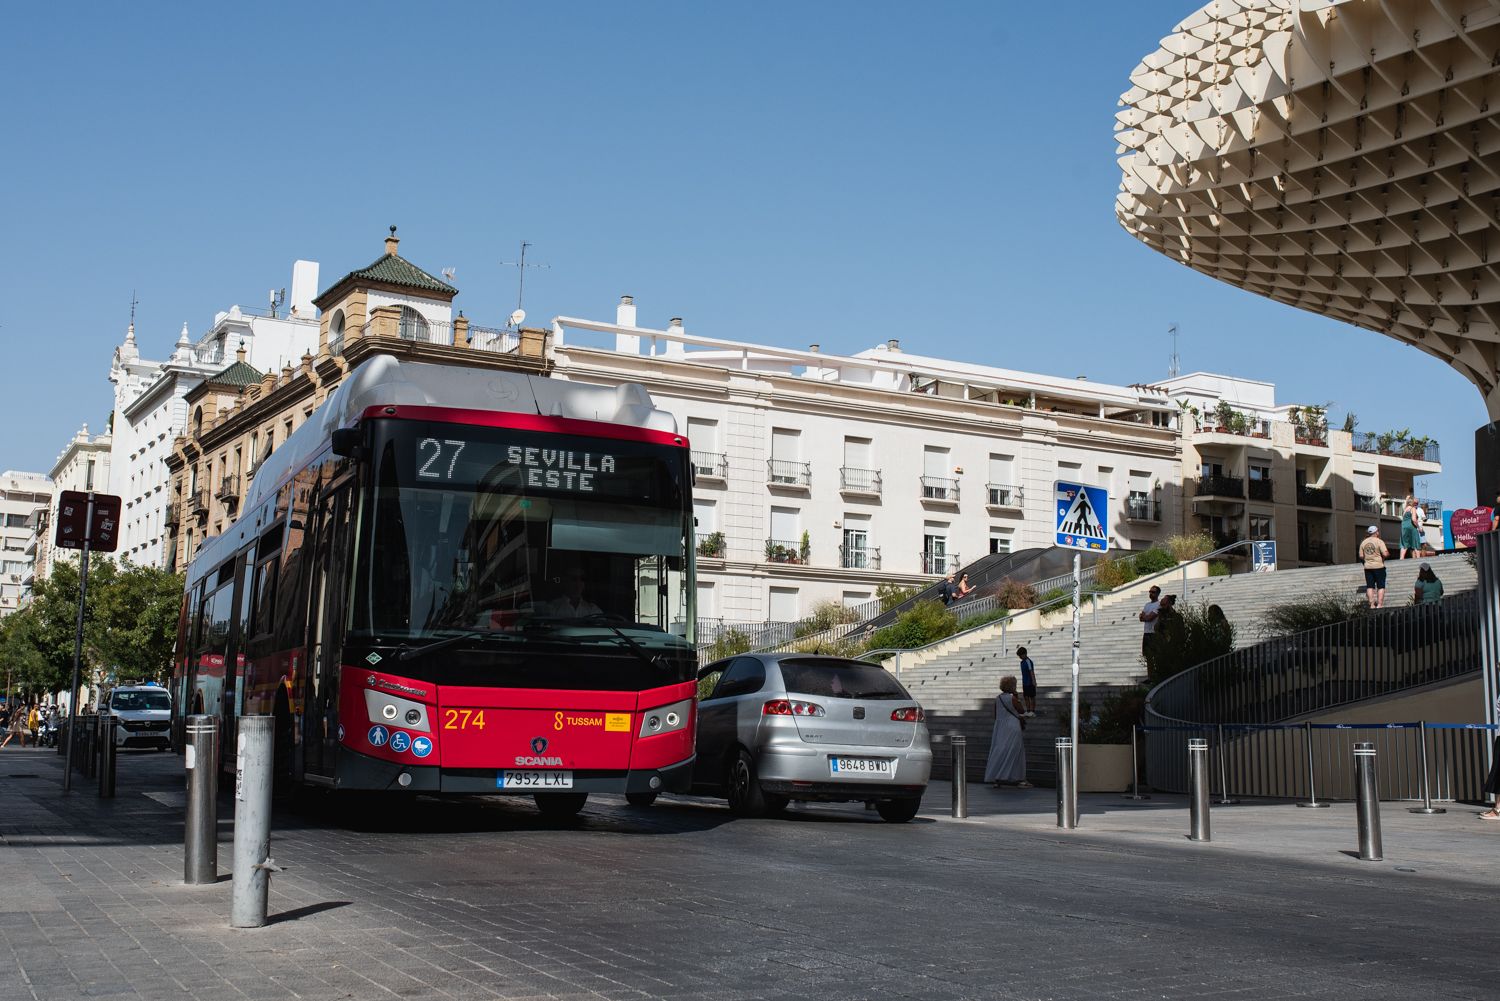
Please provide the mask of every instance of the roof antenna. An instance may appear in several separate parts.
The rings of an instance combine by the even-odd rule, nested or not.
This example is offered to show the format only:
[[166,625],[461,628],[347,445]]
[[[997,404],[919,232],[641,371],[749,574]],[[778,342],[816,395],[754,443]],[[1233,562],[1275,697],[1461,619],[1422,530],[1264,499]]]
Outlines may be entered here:
[[502,266],[512,266],[518,269],[518,292],[517,307],[510,319],[510,326],[517,327],[525,318],[523,307],[525,270],[529,268],[538,269],[549,269],[550,265],[546,264],[528,263],[526,259],[527,251],[531,244],[523,240],[520,245],[520,252],[519,259],[513,262],[507,261],[500,262]]
[[1172,340],[1172,351],[1169,362],[1168,378],[1177,378],[1180,373],[1180,360],[1178,350],[1178,338],[1179,334],[1178,325],[1174,322],[1168,327],[1168,332]]

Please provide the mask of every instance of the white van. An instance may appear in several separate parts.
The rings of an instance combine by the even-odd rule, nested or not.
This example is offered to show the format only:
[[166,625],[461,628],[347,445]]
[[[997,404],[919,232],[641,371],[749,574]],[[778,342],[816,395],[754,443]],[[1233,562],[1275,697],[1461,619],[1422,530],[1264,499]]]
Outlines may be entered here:
[[153,686],[120,686],[110,692],[107,709],[117,717],[118,724],[115,728],[115,743],[117,747],[155,747],[161,750],[169,750],[171,746],[170,730],[171,702],[169,693],[165,688]]

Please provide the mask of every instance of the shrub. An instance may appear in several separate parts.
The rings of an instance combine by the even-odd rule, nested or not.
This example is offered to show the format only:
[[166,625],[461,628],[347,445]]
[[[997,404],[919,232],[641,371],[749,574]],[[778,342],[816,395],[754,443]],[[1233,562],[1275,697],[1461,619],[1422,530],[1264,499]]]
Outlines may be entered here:
[[1142,553],[1134,558],[1134,565],[1138,574],[1147,575],[1162,572],[1175,566],[1177,562],[1172,553],[1162,547],[1154,547]]
[[1096,587],[1107,590],[1113,590],[1135,579],[1137,572],[1130,559],[1117,559],[1106,556],[1100,558],[1094,565],[1094,579]]
[[1210,560],[1208,566],[1208,575],[1212,577],[1229,576],[1231,572],[1230,566],[1228,562],[1223,560]]
[[894,584],[882,583],[877,586],[876,596],[881,612],[889,611],[917,594],[920,588],[914,586],[902,586]]
[[1150,683],[1156,684],[1182,671],[1232,651],[1234,647],[1234,628],[1216,607],[1200,603],[1195,605],[1183,605],[1177,608],[1175,614],[1158,618],[1153,641],[1146,659]]
[[836,639],[822,638],[803,638],[791,644],[789,648],[792,652],[846,657],[853,658],[861,651],[861,644],[845,638]]
[[[1113,692],[1105,696],[1099,710],[1095,712],[1089,702],[1080,699],[1080,718],[1079,741],[1086,744],[1130,744],[1132,727],[1141,723],[1148,687],[1138,686]],[[1071,712],[1066,706],[1059,713],[1059,734],[1066,735],[1071,728]]]
[[1191,535],[1180,535],[1171,537],[1167,541],[1167,548],[1178,563],[1187,562],[1206,555],[1215,549],[1212,536],[1207,533],[1198,533]]
[[1367,600],[1332,591],[1328,591],[1271,607],[1262,619],[1261,629],[1267,636],[1283,636],[1319,627],[1353,620],[1369,612]]
[[957,629],[957,617],[937,601],[928,600],[919,602],[910,609],[899,616],[895,622],[874,632],[866,645],[867,649],[899,648],[907,649],[925,645],[952,634]]
[[749,636],[745,633],[737,629],[729,629],[720,633],[708,647],[710,662],[746,652],[751,648],[751,642]]
[[801,638],[830,629],[835,625],[852,623],[858,621],[859,617],[854,610],[845,606],[839,601],[830,599],[816,604],[808,617],[797,624],[794,636]]
[[1012,610],[1029,608],[1037,604],[1037,593],[1032,586],[1009,579],[1005,579],[995,593],[996,600],[1003,608]]
[[[1071,604],[1072,586],[1059,586],[1039,595],[1035,604],[1046,604],[1066,599],[1066,604]],[[1053,608],[1061,606],[1053,604]]]
[[961,632],[978,627],[1006,617],[1011,613],[1008,608],[1001,607],[985,612],[965,617],[958,622],[957,631]]

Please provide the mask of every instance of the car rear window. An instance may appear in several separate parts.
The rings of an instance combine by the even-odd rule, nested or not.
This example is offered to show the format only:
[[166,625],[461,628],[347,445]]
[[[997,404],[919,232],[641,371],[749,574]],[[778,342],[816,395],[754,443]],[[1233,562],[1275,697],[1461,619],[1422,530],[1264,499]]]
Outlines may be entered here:
[[171,710],[170,697],[165,690],[155,692],[115,692],[110,703],[113,709],[124,711],[157,710]]
[[798,694],[828,698],[880,700],[907,700],[912,698],[893,675],[877,665],[853,661],[809,660],[795,659],[781,661],[779,666],[788,692]]

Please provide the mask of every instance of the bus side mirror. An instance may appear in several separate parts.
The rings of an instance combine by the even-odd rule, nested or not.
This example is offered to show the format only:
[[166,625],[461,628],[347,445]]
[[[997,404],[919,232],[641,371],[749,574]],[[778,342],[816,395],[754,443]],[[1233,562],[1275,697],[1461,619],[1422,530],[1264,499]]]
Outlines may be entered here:
[[362,435],[358,427],[352,428],[339,428],[334,430],[331,435],[331,447],[334,454],[343,457],[358,457],[360,453]]

